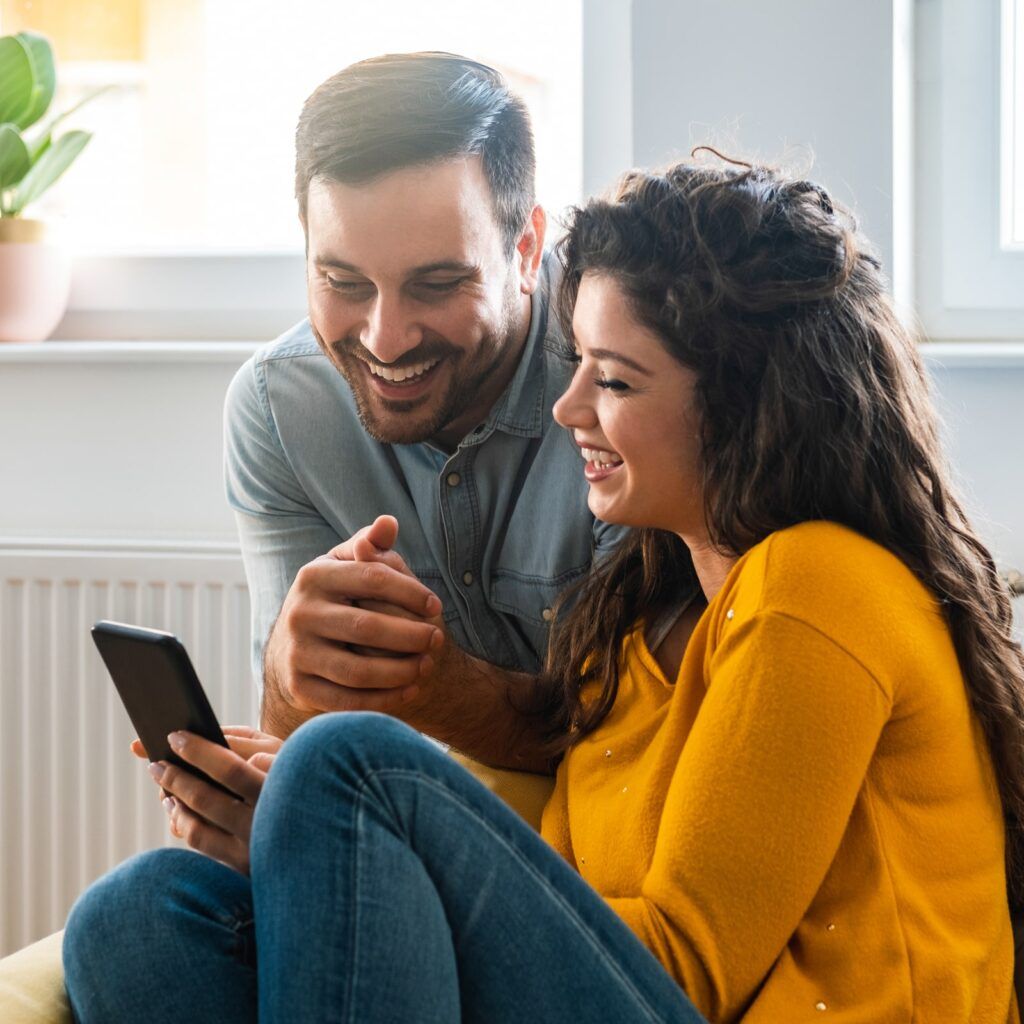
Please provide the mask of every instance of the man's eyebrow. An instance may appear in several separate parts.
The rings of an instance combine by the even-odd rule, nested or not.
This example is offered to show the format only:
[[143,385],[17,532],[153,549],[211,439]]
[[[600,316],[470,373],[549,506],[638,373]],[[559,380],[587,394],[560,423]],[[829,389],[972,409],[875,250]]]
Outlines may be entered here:
[[[477,269],[476,265],[456,260],[441,260],[411,268],[409,273],[410,277],[423,275],[438,271],[473,272]],[[363,272],[356,266],[345,261],[334,258],[324,256],[313,259],[316,265],[335,269],[362,276]]]
[[412,269],[410,276],[421,275],[437,271],[471,272],[477,269],[476,265],[474,264],[456,260],[442,260],[419,266]]
[[650,377],[654,375],[651,372],[629,357],[613,351],[605,349],[591,348],[588,353],[594,358],[600,360],[607,360],[620,363],[632,369],[645,376]]

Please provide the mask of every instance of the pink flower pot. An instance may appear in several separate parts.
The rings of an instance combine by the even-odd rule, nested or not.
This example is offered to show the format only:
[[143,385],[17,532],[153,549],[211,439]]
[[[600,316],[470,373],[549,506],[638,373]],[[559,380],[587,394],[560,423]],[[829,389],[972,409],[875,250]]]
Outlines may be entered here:
[[42,222],[17,218],[1,218],[0,223],[0,342],[44,341],[54,330],[64,314],[68,302],[71,278],[71,254],[57,242],[47,239],[46,228]]

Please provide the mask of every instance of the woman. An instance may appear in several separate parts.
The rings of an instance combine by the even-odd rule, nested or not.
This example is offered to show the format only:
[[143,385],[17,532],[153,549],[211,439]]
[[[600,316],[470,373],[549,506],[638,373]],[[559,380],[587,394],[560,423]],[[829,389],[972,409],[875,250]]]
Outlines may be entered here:
[[[81,1019],[254,1019],[277,1020],[428,1021],[781,1021],[1018,1020],[1007,893],[1020,894],[1024,797],[1024,658],[1011,639],[1008,596],[948,486],[919,360],[886,299],[877,262],[821,189],[762,168],[716,169],[679,165],[661,175],[629,173],[612,198],[574,212],[563,247],[562,314],[579,368],[554,413],[579,444],[596,516],[636,528],[618,552],[600,565],[557,619],[544,685],[525,714],[545,716],[559,767],[539,837],[442,753],[402,724],[377,714],[323,715],[294,733],[256,789],[249,879],[208,858],[165,849],[132,860],[84,896],[69,919],[66,958],[71,1003]],[[127,929],[140,953],[132,972],[103,977],[104,949]],[[161,906],[159,934],[145,929]]]

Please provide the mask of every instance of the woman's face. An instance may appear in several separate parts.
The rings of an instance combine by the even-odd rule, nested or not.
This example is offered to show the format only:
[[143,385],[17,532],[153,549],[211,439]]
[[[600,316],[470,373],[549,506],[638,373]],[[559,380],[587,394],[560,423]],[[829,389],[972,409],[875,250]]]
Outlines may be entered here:
[[578,363],[570,387],[554,406],[555,421],[570,430],[581,451],[581,467],[590,485],[588,504],[595,516],[603,521],[635,527],[653,527],[675,532],[689,543],[705,538],[700,467],[700,425],[694,395],[695,374],[675,361],[653,331],[635,321],[623,291],[610,275],[584,273],[572,317]]

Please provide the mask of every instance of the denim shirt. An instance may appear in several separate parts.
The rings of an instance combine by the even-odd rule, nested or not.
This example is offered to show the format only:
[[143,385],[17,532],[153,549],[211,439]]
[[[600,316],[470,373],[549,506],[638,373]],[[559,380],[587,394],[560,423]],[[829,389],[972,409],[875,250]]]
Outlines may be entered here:
[[252,605],[252,654],[255,679],[262,681],[262,649],[298,570],[383,514],[393,514],[400,524],[396,549],[410,568],[442,600],[444,620],[456,643],[473,654],[504,667],[535,672],[544,661],[552,605],[561,591],[588,571],[594,558],[615,546],[623,531],[596,520],[589,511],[581,453],[569,434],[552,420],[552,405],[565,388],[572,372],[555,316],[549,316],[551,257],[543,266],[521,362],[490,414],[449,455],[428,443],[389,445],[374,440],[362,428],[348,383],[321,352],[306,320],[260,350],[241,367],[229,388],[225,410],[225,469],[228,500],[235,512]]

